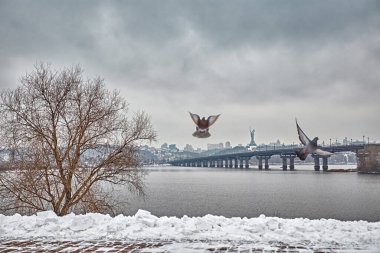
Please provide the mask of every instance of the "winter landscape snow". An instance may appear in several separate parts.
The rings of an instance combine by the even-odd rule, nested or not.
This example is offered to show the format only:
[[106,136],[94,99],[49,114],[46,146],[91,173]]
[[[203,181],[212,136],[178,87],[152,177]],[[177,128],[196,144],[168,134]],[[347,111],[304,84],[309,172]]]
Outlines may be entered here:
[[201,217],[158,217],[145,210],[139,210],[134,216],[119,215],[115,217],[94,213],[90,213],[83,215],[70,214],[62,217],[57,216],[53,211],[40,212],[35,215],[27,216],[22,216],[18,214],[11,216],[0,215],[0,239],[5,240],[15,239],[20,240],[28,239],[59,240],[92,240],[167,241],[184,242],[188,241],[211,242],[242,242],[269,247],[279,245],[303,246],[310,249],[316,248],[353,249],[373,250],[370,252],[380,251],[380,222],[354,221],[342,221],[331,219],[324,219],[312,220],[304,218],[286,219],[261,215],[255,218],[228,218],[221,216],[208,215]]

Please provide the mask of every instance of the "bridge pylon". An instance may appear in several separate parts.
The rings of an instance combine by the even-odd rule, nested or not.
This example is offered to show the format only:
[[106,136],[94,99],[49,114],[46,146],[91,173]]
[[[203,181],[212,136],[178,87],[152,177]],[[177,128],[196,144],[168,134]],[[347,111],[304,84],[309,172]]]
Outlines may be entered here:
[[322,158],[322,167],[323,171],[328,171],[328,158],[331,156],[321,156],[316,154],[312,154],[312,156],[314,159],[314,170],[316,171],[320,171],[320,158]]
[[262,160],[264,160],[264,168],[265,170],[269,170],[269,160],[271,157],[271,155],[266,155],[262,156],[256,156],[257,160],[258,158],[259,164],[258,166],[259,170],[262,170],[263,168]]
[[295,154],[291,153],[284,153],[279,156],[282,158],[283,164],[282,166],[283,170],[287,170],[288,165],[287,160],[288,158],[289,160],[289,169],[292,171],[294,171],[295,166],[294,165],[294,160],[296,156]]

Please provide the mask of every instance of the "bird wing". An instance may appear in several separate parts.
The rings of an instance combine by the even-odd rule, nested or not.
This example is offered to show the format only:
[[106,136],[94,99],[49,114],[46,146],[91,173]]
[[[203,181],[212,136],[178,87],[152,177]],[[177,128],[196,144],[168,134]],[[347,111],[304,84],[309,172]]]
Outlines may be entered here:
[[209,116],[207,120],[208,121],[208,125],[209,127],[216,122],[216,121],[220,115],[220,114],[217,115]]
[[316,148],[315,153],[322,156],[328,156],[333,155],[333,153],[319,149],[317,149]]
[[299,126],[297,121],[296,119],[297,130],[299,138],[302,144],[306,145],[311,141],[302,130]]
[[189,113],[190,115],[195,124],[198,125],[198,123],[200,119],[199,115],[191,113],[190,111]]

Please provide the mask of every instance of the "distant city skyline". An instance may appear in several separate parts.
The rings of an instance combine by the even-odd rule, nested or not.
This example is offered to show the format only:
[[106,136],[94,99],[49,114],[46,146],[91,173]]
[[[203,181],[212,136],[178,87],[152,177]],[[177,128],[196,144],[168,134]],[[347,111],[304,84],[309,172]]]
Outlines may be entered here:
[[[301,127],[311,137],[318,136],[321,141],[349,139],[367,139],[380,141],[380,98],[380,2],[375,0],[297,1],[274,1],[270,0],[248,1],[119,1],[41,1],[2,0],[0,4],[0,88],[14,88],[20,85],[19,79],[24,74],[33,70],[33,65],[41,61],[51,64],[52,68],[60,69],[78,64],[85,70],[84,76],[104,78],[108,89],[118,89],[130,104],[130,111],[143,110],[151,115],[152,123],[158,134],[157,146],[165,142],[174,143],[183,148],[187,144],[205,149],[208,143],[219,143],[228,140],[234,145],[249,143],[249,128],[255,128],[255,139],[257,144],[274,142],[278,139],[285,143],[298,143],[295,121],[296,116]],[[211,137],[205,140],[192,137],[195,127],[189,115],[189,111],[204,116],[222,114],[210,130]]]
[[[183,146],[179,145],[175,143],[170,143],[165,142],[161,143],[154,143],[157,145],[149,145],[157,148],[162,147],[166,145],[166,148],[169,148],[170,145],[173,145],[180,150],[189,151],[193,150],[194,151],[199,150],[197,151],[203,150],[220,149],[227,148],[224,143],[229,143],[228,148],[238,147],[236,146],[248,147],[250,143],[242,144],[244,143],[238,143],[234,144],[229,141],[217,143],[207,143],[205,147],[194,146],[188,143]],[[371,140],[367,138],[361,139],[350,139],[346,137],[340,140],[336,139],[323,140],[319,140],[318,144],[323,146],[336,145],[345,145],[367,143],[379,143],[379,141]],[[267,145],[272,147],[273,145],[277,146],[286,145],[303,145],[299,142],[285,143],[278,139],[268,143],[264,143],[256,144],[256,146],[260,146]]]

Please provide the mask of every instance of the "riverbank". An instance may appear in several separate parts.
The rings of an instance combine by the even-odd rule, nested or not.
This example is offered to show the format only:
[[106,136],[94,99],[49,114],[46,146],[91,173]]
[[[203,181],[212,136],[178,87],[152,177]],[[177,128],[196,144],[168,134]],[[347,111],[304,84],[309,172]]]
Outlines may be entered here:
[[155,245],[162,250],[153,252],[182,252],[180,248],[189,248],[204,250],[212,246],[212,248],[245,246],[265,252],[270,250],[291,249],[306,252],[318,252],[322,249],[347,250],[380,250],[380,222],[354,221],[342,221],[330,219],[309,220],[304,218],[286,219],[261,215],[255,218],[242,218],[238,217],[228,218],[221,216],[208,215],[201,217],[157,217],[147,211],[139,210],[134,216],[127,216],[119,215],[115,217],[94,213],[79,215],[70,214],[59,218],[51,211],[40,212],[31,216],[23,216],[16,214],[12,216],[0,215],[0,238],[2,242],[12,241],[21,242],[43,242],[42,245],[49,242],[74,242],[79,245],[83,242],[94,241],[114,242],[153,243],[159,243],[163,245]]

